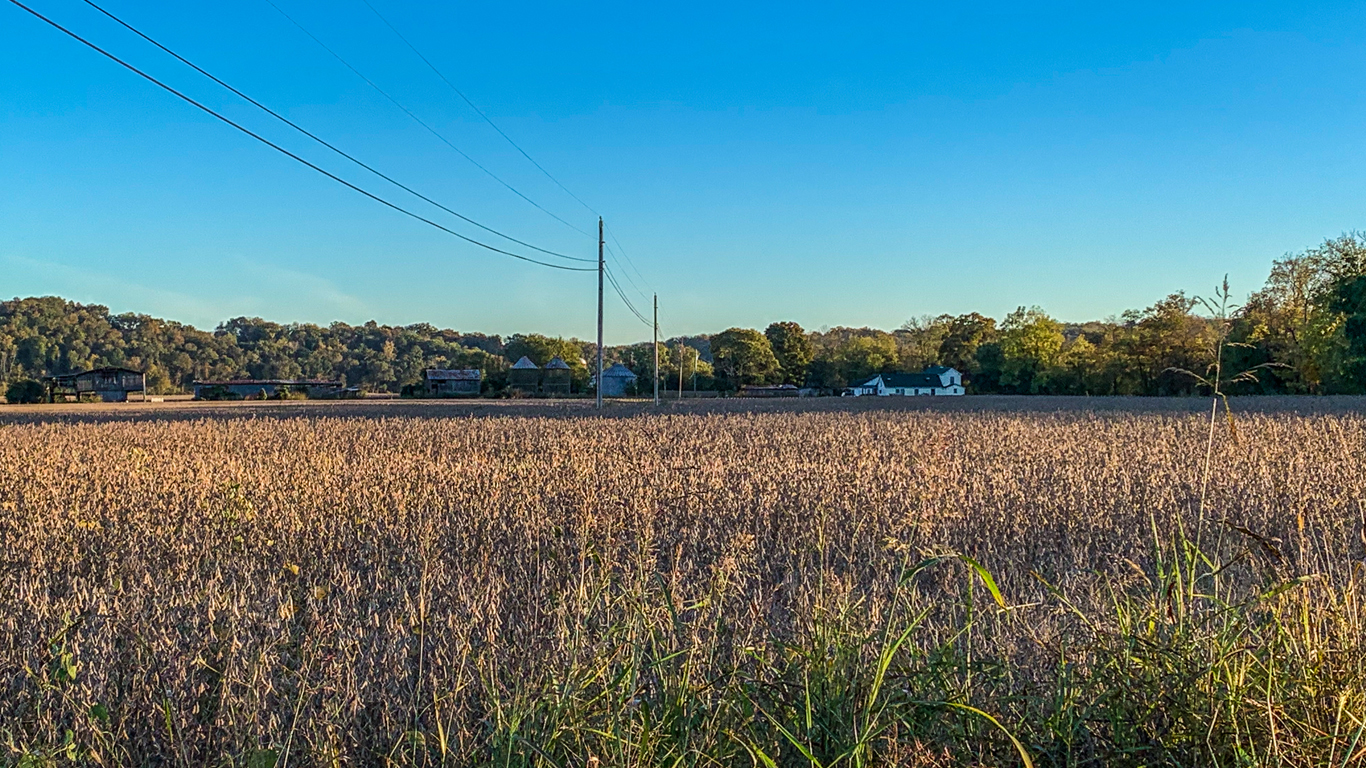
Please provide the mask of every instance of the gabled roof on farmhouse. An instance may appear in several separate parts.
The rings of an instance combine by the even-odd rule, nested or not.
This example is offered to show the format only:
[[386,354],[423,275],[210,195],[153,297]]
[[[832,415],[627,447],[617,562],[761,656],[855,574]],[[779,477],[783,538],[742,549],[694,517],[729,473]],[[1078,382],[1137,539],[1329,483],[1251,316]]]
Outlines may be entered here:
[[482,371],[478,369],[437,369],[433,368],[424,370],[425,378],[430,381],[482,381]]
[[556,356],[546,364],[545,368],[548,370],[569,370],[570,366],[560,357]]
[[620,363],[615,363],[603,372],[603,377],[617,377],[635,379],[637,375]]
[[927,374],[938,375],[952,371],[956,372],[956,369],[947,366],[937,365],[926,367],[926,369],[922,372]]
[[523,356],[510,368],[519,370],[532,369],[540,370],[540,366],[536,365],[528,356]]
[[877,379],[881,377],[884,387],[889,388],[943,388],[943,384],[939,376],[926,373],[892,373],[888,374],[880,374],[869,379],[865,383],[856,386],[863,387],[871,387],[876,386]]
[[939,376],[926,373],[894,373],[882,375],[884,386],[891,388],[942,388],[943,384]]

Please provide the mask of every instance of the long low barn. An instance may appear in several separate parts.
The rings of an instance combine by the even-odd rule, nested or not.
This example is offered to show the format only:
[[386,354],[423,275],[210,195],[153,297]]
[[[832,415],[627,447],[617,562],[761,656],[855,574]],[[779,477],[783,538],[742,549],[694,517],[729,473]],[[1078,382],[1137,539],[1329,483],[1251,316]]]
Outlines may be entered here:
[[214,381],[193,381],[194,399],[199,400],[212,400],[266,398],[276,397],[286,393],[303,392],[308,398],[329,397],[340,397],[344,390],[344,383],[340,381],[293,379],[237,379]]

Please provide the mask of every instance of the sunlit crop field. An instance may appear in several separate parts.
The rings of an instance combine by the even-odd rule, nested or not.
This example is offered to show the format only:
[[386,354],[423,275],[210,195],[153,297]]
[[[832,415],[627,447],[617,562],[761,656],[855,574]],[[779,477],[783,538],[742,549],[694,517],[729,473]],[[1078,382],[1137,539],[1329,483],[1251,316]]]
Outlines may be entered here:
[[1210,424],[1209,412],[1078,407],[1062,410],[706,408],[614,418],[492,410],[455,418],[401,411],[279,411],[274,416],[0,424],[0,747],[7,762],[116,765],[923,766],[937,765],[1366,765],[1366,564],[1366,416],[1347,408],[1300,414],[1265,407]]

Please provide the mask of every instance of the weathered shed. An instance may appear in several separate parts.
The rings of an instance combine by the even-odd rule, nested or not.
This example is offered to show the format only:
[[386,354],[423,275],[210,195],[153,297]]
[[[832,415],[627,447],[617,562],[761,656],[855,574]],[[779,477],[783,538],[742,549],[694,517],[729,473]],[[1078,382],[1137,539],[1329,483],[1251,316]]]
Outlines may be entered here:
[[542,380],[542,393],[556,395],[567,395],[571,393],[571,368],[563,359],[557,356],[552,359],[545,367]]
[[146,397],[144,372],[122,367],[102,367],[83,372],[45,377],[42,381],[46,388],[49,402],[71,398],[79,400],[83,397],[96,397],[105,402],[126,402],[130,392],[139,392]]
[[638,376],[619,362],[603,371],[601,389],[603,396],[608,397],[625,395],[630,387],[634,385]]
[[478,369],[438,369],[430,368],[424,370],[424,394],[430,397],[465,397],[476,396],[480,394],[483,372]]
[[525,394],[534,394],[539,391],[542,369],[527,356],[522,356],[509,370],[508,375],[509,385],[512,389]]

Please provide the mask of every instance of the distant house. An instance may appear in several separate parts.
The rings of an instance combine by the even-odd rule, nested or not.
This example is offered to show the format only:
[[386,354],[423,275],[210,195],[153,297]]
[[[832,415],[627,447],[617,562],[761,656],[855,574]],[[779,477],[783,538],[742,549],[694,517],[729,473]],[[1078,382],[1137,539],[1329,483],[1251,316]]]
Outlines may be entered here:
[[480,395],[483,372],[478,369],[430,369],[424,369],[423,395],[430,397],[471,397]]
[[854,396],[960,396],[965,394],[960,373],[952,368],[941,366],[932,366],[919,373],[903,373],[879,374],[864,382],[849,388],[848,393]]
[[302,394],[309,398],[339,398],[348,394],[342,381],[326,380],[278,379],[261,380],[255,379],[233,379],[235,380],[193,381],[194,400],[274,399],[291,394]]
[[543,371],[541,391],[546,394],[553,395],[569,395],[571,391],[571,370],[569,365],[561,358],[557,356],[547,363]]
[[42,382],[46,388],[49,402],[71,399],[79,400],[83,397],[97,398],[105,402],[126,402],[130,392],[139,392],[146,397],[144,372],[122,367],[102,367],[83,372],[45,377]]
[[[635,384],[638,376],[619,362],[604,370],[602,377],[603,381],[601,391],[604,397],[622,396],[626,394],[628,389]],[[594,386],[597,386],[596,374],[593,379]]]
[[529,357],[523,356],[509,369],[508,374],[509,387],[524,394],[536,394],[539,390],[542,370]]

